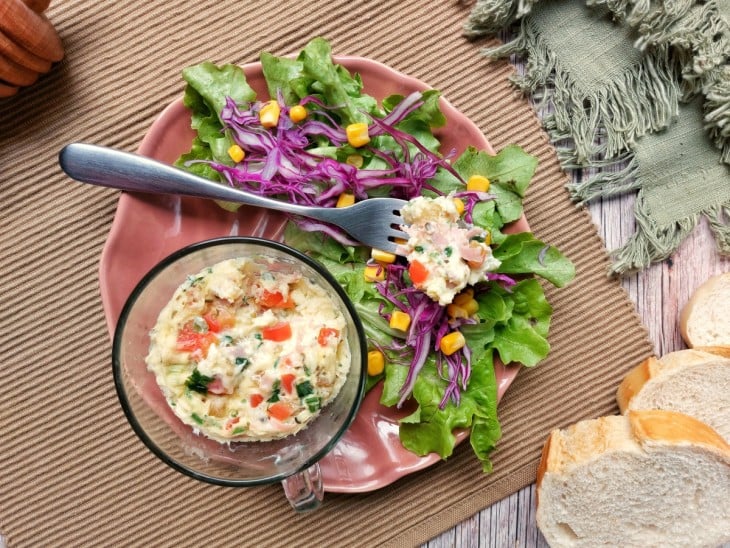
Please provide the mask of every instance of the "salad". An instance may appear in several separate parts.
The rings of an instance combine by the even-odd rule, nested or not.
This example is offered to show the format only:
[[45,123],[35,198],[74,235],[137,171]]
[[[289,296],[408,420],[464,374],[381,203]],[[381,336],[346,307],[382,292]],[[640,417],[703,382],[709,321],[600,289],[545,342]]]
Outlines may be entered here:
[[[446,459],[456,445],[455,429],[470,428],[470,443],[485,472],[492,470],[489,455],[500,437],[494,359],[535,367],[550,351],[547,337],[552,311],[539,278],[561,288],[575,275],[574,265],[555,247],[542,242],[528,232],[509,234],[505,229],[523,215],[522,202],[538,161],[514,144],[494,155],[470,147],[463,151],[442,151],[433,130],[445,124],[437,89],[378,99],[364,93],[360,76],[333,62],[329,43],[316,37],[294,58],[261,54],[261,65],[270,96],[257,98],[240,67],[206,62],[184,69],[185,99],[196,135],[189,152],[179,158],[176,165],[213,180],[294,203],[327,207],[344,207],[373,196],[391,196],[411,201],[403,212],[409,237],[396,255],[360,245],[335,226],[291,216],[283,240],[322,263],[340,283],[356,307],[368,339],[368,390],[382,381],[381,405],[414,409],[399,424],[400,439],[405,448],[421,456],[433,452]],[[220,202],[221,207],[233,211],[238,205]]]

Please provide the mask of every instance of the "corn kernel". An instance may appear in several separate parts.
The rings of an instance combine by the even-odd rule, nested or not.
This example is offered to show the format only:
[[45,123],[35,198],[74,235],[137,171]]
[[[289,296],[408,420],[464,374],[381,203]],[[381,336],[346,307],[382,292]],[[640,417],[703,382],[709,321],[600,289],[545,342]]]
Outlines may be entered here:
[[366,265],[364,272],[364,277],[366,281],[372,282],[383,281],[385,278],[385,269],[381,264],[377,264]]
[[406,245],[408,242],[409,241],[403,238],[394,238],[394,243],[396,243],[398,245]]
[[227,151],[230,158],[236,163],[240,162],[245,158],[245,153],[243,149],[237,144],[232,144]]
[[364,162],[364,158],[359,154],[349,154],[346,159],[346,163],[353,166],[357,168],[361,168]]
[[292,122],[297,123],[303,121],[307,116],[307,111],[305,107],[301,105],[293,105],[289,110],[289,117]]
[[349,124],[346,128],[346,132],[348,143],[352,146],[356,148],[362,147],[370,142],[370,138],[368,132],[368,124],[360,122],[358,123]]
[[464,319],[469,317],[469,315],[463,307],[454,303],[452,303],[447,306],[446,310],[448,316],[454,319],[458,319],[460,318]]
[[486,232],[484,238],[484,243],[487,245],[491,245],[492,241],[491,234],[490,232]]
[[391,315],[389,326],[394,329],[406,332],[410,326],[411,318],[408,313],[398,310],[394,310]]
[[474,292],[472,287],[466,287],[458,294],[454,297],[453,302],[458,305],[461,305],[473,298]]
[[466,186],[467,191],[483,192],[487,192],[490,187],[490,183],[489,179],[483,176],[479,175],[472,175],[468,180]]
[[392,253],[383,251],[375,248],[371,248],[371,258],[376,261],[381,263],[390,264],[394,263],[396,259],[396,255]]
[[465,339],[462,333],[458,331],[454,331],[443,337],[440,342],[440,349],[446,356],[451,355],[465,346]]
[[372,376],[381,374],[384,369],[384,357],[383,353],[378,350],[370,350],[367,355],[367,367],[368,375]]
[[263,105],[259,113],[259,120],[262,126],[269,128],[277,127],[281,111],[278,102],[272,99]]
[[340,194],[337,201],[336,206],[337,208],[341,208],[350,206],[355,203],[355,197],[353,193],[345,192]]
[[479,304],[476,300],[472,298],[461,305],[461,306],[465,311],[469,317],[470,317],[477,313],[479,308]]
[[457,211],[460,216],[464,213],[465,209],[465,205],[463,201],[459,198],[454,198],[453,200],[456,207]]

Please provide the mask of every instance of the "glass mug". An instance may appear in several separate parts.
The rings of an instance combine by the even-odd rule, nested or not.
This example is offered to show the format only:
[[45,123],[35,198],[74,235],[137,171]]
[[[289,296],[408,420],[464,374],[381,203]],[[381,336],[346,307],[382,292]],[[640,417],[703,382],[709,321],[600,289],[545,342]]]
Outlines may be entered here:
[[[223,237],[194,244],[179,250],[161,261],[136,286],[122,310],[114,333],[112,355],[114,381],[121,406],[134,431],[152,452],[171,467],[196,479],[223,486],[246,487],[281,482],[286,496],[295,510],[302,511],[317,508],[323,499],[323,485],[318,462],[335,446],[354,418],[363,399],[367,370],[366,341],[362,326],[352,304],[344,291],[324,267],[301,253],[278,242],[252,237]],[[145,359],[149,349],[149,334],[160,312],[187,277],[221,261],[239,257],[259,257],[277,260],[277,268],[289,268],[302,274],[328,290],[347,321],[347,335],[351,356],[347,378],[335,399],[327,404],[305,429],[279,440],[220,443],[195,432],[174,414],[158,386],[154,374],[147,370]]]

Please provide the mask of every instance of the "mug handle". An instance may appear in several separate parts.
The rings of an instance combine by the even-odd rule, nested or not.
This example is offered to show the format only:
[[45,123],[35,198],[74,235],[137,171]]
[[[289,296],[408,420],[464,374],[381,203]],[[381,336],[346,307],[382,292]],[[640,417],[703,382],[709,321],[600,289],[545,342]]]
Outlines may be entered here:
[[315,464],[304,470],[286,478],[281,482],[285,495],[294,509],[299,512],[310,511],[319,507],[323,499],[324,492],[321,472],[319,464]]

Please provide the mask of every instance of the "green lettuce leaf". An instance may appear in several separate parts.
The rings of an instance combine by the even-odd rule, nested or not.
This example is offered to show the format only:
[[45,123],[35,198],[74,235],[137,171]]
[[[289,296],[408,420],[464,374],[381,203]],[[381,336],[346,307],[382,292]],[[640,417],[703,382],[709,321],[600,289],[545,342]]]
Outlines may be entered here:
[[563,287],[575,277],[575,265],[555,247],[547,245],[537,239],[529,232],[507,235],[493,251],[494,257],[500,260],[501,264],[497,271],[501,273],[514,275],[523,274],[535,274],[542,277],[558,287]]
[[380,400],[380,403],[388,407],[393,407],[399,402],[401,389],[405,383],[408,374],[409,368],[407,364],[403,364],[396,361],[388,360],[385,366],[385,371],[383,377],[383,388]]
[[550,348],[547,338],[552,312],[552,308],[546,298],[542,287],[536,279],[530,278],[519,282],[508,291],[493,282],[489,292],[478,296],[479,308],[478,317],[488,325],[493,325],[494,335],[491,345],[498,353],[503,363],[517,362],[529,367],[534,366],[547,356]]
[[289,105],[297,104],[306,94],[306,91],[311,83],[311,79],[304,78],[303,66],[300,60],[284,57],[278,57],[266,52],[262,52],[260,58],[262,65],[262,70],[267,84],[268,92],[270,97],[276,97],[277,93],[281,93],[285,103]]
[[369,121],[367,113],[374,113],[378,111],[377,101],[373,97],[362,93],[363,82],[358,75],[352,75],[341,65],[333,63],[331,49],[327,41],[321,38],[315,38],[306,45],[299,55],[297,59],[302,65],[304,76],[312,80],[310,92],[315,95],[320,95],[325,103],[337,107],[334,111],[339,114],[343,126],[353,123]]
[[[191,128],[197,131],[190,150],[176,160],[175,165],[208,179],[216,181],[221,181],[220,174],[201,161],[215,161],[227,164],[232,163],[227,152],[233,142],[229,135],[225,133],[219,115],[225,104],[227,96],[238,102],[246,102],[255,100],[256,94],[247,82],[243,70],[235,65],[217,66],[209,61],[185,68],[182,73],[183,78],[187,83],[182,101],[191,113]],[[229,211],[236,211],[241,205],[219,201],[219,205]]]
[[419,404],[415,412],[402,420],[400,426],[400,439],[405,448],[421,456],[434,452],[446,460],[452,453],[456,442],[454,429],[472,428],[471,444],[485,471],[490,471],[492,467],[489,456],[501,434],[497,413],[497,389],[491,351],[481,353],[479,359],[473,361],[471,375],[467,389],[461,392],[461,400],[458,406],[449,401],[442,411],[439,406],[446,383],[438,373],[433,356],[428,359],[417,379],[412,396]]
[[[406,119],[419,120],[433,128],[441,127],[445,125],[446,119],[440,109],[439,100],[441,96],[440,91],[431,89],[422,92],[421,97],[423,104],[413,112],[409,114]],[[395,94],[382,99],[382,107],[385,112],[390,112],[405,98],[403,95]]]
[[197,111],[203,113],[207,107],[209,115],[217,117],[225,105],[227,96],[238,102],[247,102],[255,100],[256,94],[248,84],[243,70],[239,66],[229,64],[218,66],[210,62],[203,63],[185,68],[182,73],[183,78],[188,84],[186,92],[191,94],[188,100],[193,101]]
[[495,155],[469,147],[453,164],[454,169],[466,180],[473,175],[482,175],[488,178],[491,183],[489,192],[496,196],[496,207],[504,224],[515,221],[521,217],[523,211],[522,200],[537,166],[537,158],[528,154],[520,147],[510,144]]

